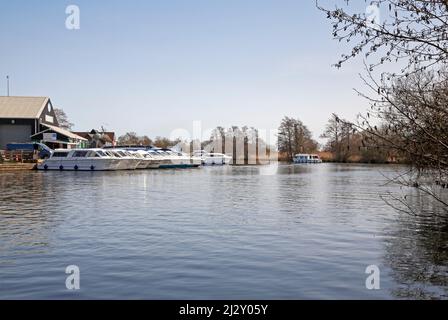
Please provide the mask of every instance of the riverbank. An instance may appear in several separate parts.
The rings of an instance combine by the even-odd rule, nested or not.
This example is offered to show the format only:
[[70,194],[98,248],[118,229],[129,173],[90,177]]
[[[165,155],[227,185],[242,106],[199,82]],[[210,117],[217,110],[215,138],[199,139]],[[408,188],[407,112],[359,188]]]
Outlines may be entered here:
[[[396,158],[383,159],[371,158],[367,159],[357,155],[348,156],[345,160],[342,161],[336,157],[333,153],[325,151],[321,151],[319,152],[315,152],[315,154],[319,155],[320,159],[325,163],[343,163],[352,164],[350,163],[357,164],[355,163],[362,164],[406,164],[406,161],[401,161]],[[286,154],[282,153],[278,155],[278,161],[283,162],[292,162]]]

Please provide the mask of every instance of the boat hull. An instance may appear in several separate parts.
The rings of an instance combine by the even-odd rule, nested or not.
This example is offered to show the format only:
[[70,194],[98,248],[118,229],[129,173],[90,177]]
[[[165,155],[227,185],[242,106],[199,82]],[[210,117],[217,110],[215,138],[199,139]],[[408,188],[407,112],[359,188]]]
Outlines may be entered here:
[[229,165],[231,161],[231,159],[230,158],[222,157],[207,157],[202,160],[202,164],[206,166],[210,166]]
[[43,163],[38,165],[37,168],[38,170],[49,171],[47,170],[58,171],[108,171],[117,170],[119,164],[119,160],[111,159],[78,159],[56,160],[48,159]]

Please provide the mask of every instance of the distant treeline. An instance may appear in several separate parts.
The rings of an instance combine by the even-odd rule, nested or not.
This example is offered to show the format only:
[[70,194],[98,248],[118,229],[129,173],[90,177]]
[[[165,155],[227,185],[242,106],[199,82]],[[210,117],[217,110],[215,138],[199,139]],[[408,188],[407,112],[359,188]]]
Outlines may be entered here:
[[371,163],[388,163],[400,161],[405,161],[405,158],[387,146],[383,145],[369,143],[369,133],[356,130],[347,122],[339,119],[337,115],[333,114],[328,121],[325,130],[321,135],[321,138],[326,139],[326,143],[322,146],[312,137],[312,133],[302,121],[288,117],[284,117],[278,131],[278,148],[280,161],[291,161],[295,154],[304,153],[316,153],[320,155],[323,161],[332,162],[348,162]]
[[189,141],[183,141],[180,139],[173,140],[165,137],[157,137],[153,140],[147,136],[140,136],[134,132],[129,132],[123,135],[118,138],[118,145],[130,145],[153,146],[163,148],[173,148],[183,152],[190,153],[197,150],[204,150],[214,153],[223,153],[232,156],[234,164],[260,164],[270,160],[271,157],[276,157],[276,154],[259,133],[259,130],[253,127],[243,126],[244,127],[234,126],[227,128],[217,126],[211,133],[209,139],[202,141],[197,140]]
[[265,139],[261,136],[257,128],[245,126],[241,127],[237,126],[226,128],[219,126],[212,131],[209,139],[204,141],[183,141],[179,139],[174,140],[158,136],[154,140],[146,136],[140,136],[134,132],[129,132],[118,138],[118,145],[131,145],[154,146],[162,148],[169,148],[173,147],[184,152],[191,153],[196,150],[206,150],[210,152],[224,153],[233,157],[235,164],[258,164],[268,160],[292,161],[294,155],[301,153],[318,153],[324,161],[331,162],[389,163],[405,162],[406,158],[388,147],[373,143],[369,139],[370,134],[366,132],[360,132],[354,129],[352,125],[346,121],[339,119],[337,115],[333,114],[328,121],[325,131],[321,135],[327,142],[321,146],[313,137],[312,133],[302,121],[289,117],[284,117],[278,130],[277,139],[277,150],[266,143]]
[[175,140],[171,140],[167,138],[163,137],[157,136],[154,140],[145,135],[141,136],[134,132],[128,132],[118,138],[117,143],[122,146],[127,145],[153,146],[161,148],[168,148],[176,145],[181,142],[180,139]]

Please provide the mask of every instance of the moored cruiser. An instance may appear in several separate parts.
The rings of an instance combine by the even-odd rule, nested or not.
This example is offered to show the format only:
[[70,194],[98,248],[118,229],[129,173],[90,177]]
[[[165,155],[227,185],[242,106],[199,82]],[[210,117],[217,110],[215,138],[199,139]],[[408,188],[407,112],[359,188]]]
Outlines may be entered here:
[[314,154],[296,154],[293,159],[293,162],[296,164],[308,164],[306,163],[313,164],[322,163],[322,161],[319,156],[320,155]]
[[37,166],[37,170],[48,170],[71,171],[104,171],[117,170],[120,163],[120,159],[103,151],[102,149],[58,149],[53,152],[50,158],[49,158]]
[[191,157],[181,152],[174,151],[170,149],[164,148],[154,148],[150,150],[162,156],[166,161],[162,164],[161,164],[160,168],[188,168],[197,167],[201,166],[201,162],[199,158],[195,157]]
[[225,154],[219,153],[211,153],[204,150],[199,150],[201,151],[196,151],[192,154],[196,157],[198,157],[201,159],[202,165],[227,165],[231,163],[232,157],[229,156]]

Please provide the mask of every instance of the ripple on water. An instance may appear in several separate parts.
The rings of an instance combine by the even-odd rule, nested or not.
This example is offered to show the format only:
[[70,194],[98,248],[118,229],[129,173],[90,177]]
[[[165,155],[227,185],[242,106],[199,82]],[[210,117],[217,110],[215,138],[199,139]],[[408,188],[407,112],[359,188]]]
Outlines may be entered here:
[[[344,298],[383,298],[423,296],[422,290],[446,298],[447,279],[445,234],[430,232],[435,221],[416,222],[413,218],[400,216],[380,199],[379,195],[395,188],[386,184],[382,172],[392,172],[391,167],[325,164],[320,166],[300,166],[280,165],[273,175],[266,175],[272,170],[259,167],[216,167],[193,170],[173,170],[99,173],[39,172],[0,175],[0,298],[129,298],[210,299],[241,298],[253,299]],[[65,266],[76,264],[81,268],[82,289],[74,294],[65,290]],[[382,290],[374,292],[365,289],[365,267],[374,263],[381,267]],[[432,270],[431,277],[425,271]]]

